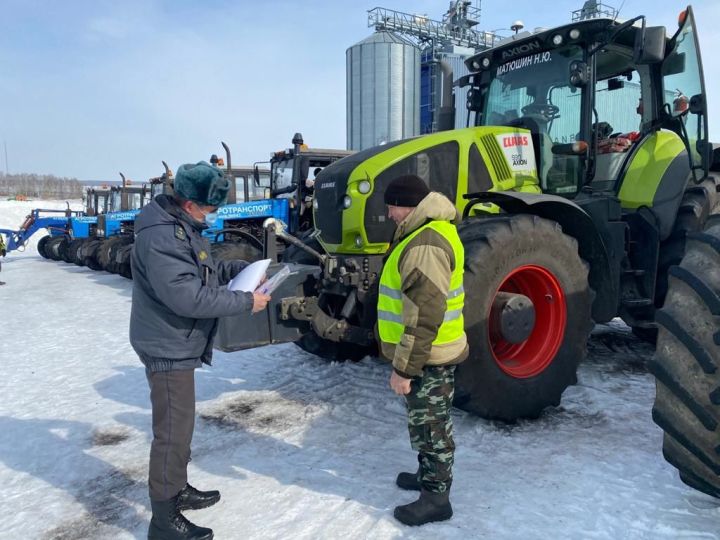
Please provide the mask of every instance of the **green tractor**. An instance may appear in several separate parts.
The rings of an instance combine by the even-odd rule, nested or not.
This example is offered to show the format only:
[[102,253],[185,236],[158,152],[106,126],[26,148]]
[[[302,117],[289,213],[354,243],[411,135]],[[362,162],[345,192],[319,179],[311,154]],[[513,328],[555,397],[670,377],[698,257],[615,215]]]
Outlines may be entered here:
[[[586,344],[593,325],[620,317],[637,333],[658,342],[651,368],[658,385],[653,417],[665,433],[664,455],[679,471],[684,482],[711,495],[720,496],[720,251],[720,222],[708,219],[718,204],[718,182],[709,172],[720,165],[720,158],[709,143],[703,74],[692,8],[681,13],[679,29],[670,37],[664,27],[647,27],[643,16],[624,22],[604,18],[588,19],[549,30],[519,34],[466,60],[471,73],[457,81],[467,92],[468,128],[435,133],[364,150],[326,167],[316,181],[313,205],[316,233],[297,249],[292,277],[273,295],[272,308],[248,329],[237,319],[222,319],[217,345],[227,351],[291,339],[307,350],[332,359],[356,358],[373,351],[378,280],[394,226],[387,216],[382,194],[390,181],[401,174],[416,174],[454,201],[463,218],[458,230],[465,247],[465,320],[471,357],[457,369],[455,405],[482,416],[507,421],[537,417],[546,407],[558,405],[565,389],[576,382],[576,369],[586,354]],[[273,222],[267,226],[287,238],[280,224]]]

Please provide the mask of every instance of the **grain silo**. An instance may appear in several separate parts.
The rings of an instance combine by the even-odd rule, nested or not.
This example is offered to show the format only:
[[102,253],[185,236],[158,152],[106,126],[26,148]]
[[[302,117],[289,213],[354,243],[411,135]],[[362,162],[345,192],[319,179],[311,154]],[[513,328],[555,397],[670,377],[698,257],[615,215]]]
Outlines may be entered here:
[[388,31],[379,31],[346,50],[347,74],[347,147],[351,150],[360,150],[395,140],[419,135],[420,97],[420,53],[418,47],[411,41]]

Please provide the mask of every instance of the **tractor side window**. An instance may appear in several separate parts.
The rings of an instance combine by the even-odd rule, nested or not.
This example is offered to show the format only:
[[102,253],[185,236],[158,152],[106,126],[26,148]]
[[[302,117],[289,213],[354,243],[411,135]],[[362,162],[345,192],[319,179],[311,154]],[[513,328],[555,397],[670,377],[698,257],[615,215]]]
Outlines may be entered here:
[[129,196],[129,210],[134,210],[142,208],[142,193],[130,193]]
[[595,99],[598,121],[595,126],[595,135],[601,140],[609,138],[611,134],[628,134],[632,132],[640,131],[642,106],[641,101],[641,87],[638,73],[634,72],[629,77],[623,78],[616,77],[598,82],[596,86]]
[[686,125],[694,165],[700,166],[702,159],[697,150],[698,141],[706,142],[706,128],[704,115],[700,123],[694,118],[689,121],[690,100],[694,96],[704,94],[701,68],[692,17],[688,16],[683,26],[676,35],[674,48],[664,61],[662,66],[665,108],[669,111],[672,117],[678,119],[675,124],[670,124],[670,128],[676,131],[683,137],[683,125]]
[[[244,196],[244,187],[246,179],[246,175],[235,175],[235,187],[236,197],[235,199],[237,203],[246,202]],[[251,181],[249,187],[250,188],[253,183]]]
[[474,193],[488,191],[493,185],[489,172],[485,163],[476,144],[473,143],[469,149],[468,164],[467,193]]

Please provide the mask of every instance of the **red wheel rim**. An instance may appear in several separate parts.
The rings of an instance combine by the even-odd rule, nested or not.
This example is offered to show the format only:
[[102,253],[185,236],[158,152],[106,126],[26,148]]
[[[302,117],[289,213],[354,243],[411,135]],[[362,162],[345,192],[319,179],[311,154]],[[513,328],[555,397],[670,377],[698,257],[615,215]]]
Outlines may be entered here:
[[533,265],[528,265],[517,268],[507,276],[496,292],[508,292],[526,295],[532,302],[535,309],[535,326],[526,340],[520,343],[510,343],[498,334],[490,333],[490,341],[493,357],[500,368],[506,373],[516,378],[530,378],[543,372],[551,363],[562,343],[567,319],[567,312],[564,292],[557,278],[547,269]]

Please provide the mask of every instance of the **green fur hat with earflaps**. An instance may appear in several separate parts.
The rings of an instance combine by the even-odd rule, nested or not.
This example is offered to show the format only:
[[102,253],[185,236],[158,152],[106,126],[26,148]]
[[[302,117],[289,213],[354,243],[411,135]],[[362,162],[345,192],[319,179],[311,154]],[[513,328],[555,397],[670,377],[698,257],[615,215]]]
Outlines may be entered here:
[[226,203],[231,184],[224,174],[222,170],[203,161],[193,164],[184,164],[178,167],[174,180],[174,190],[177,195],[203,206],[220,206]]

